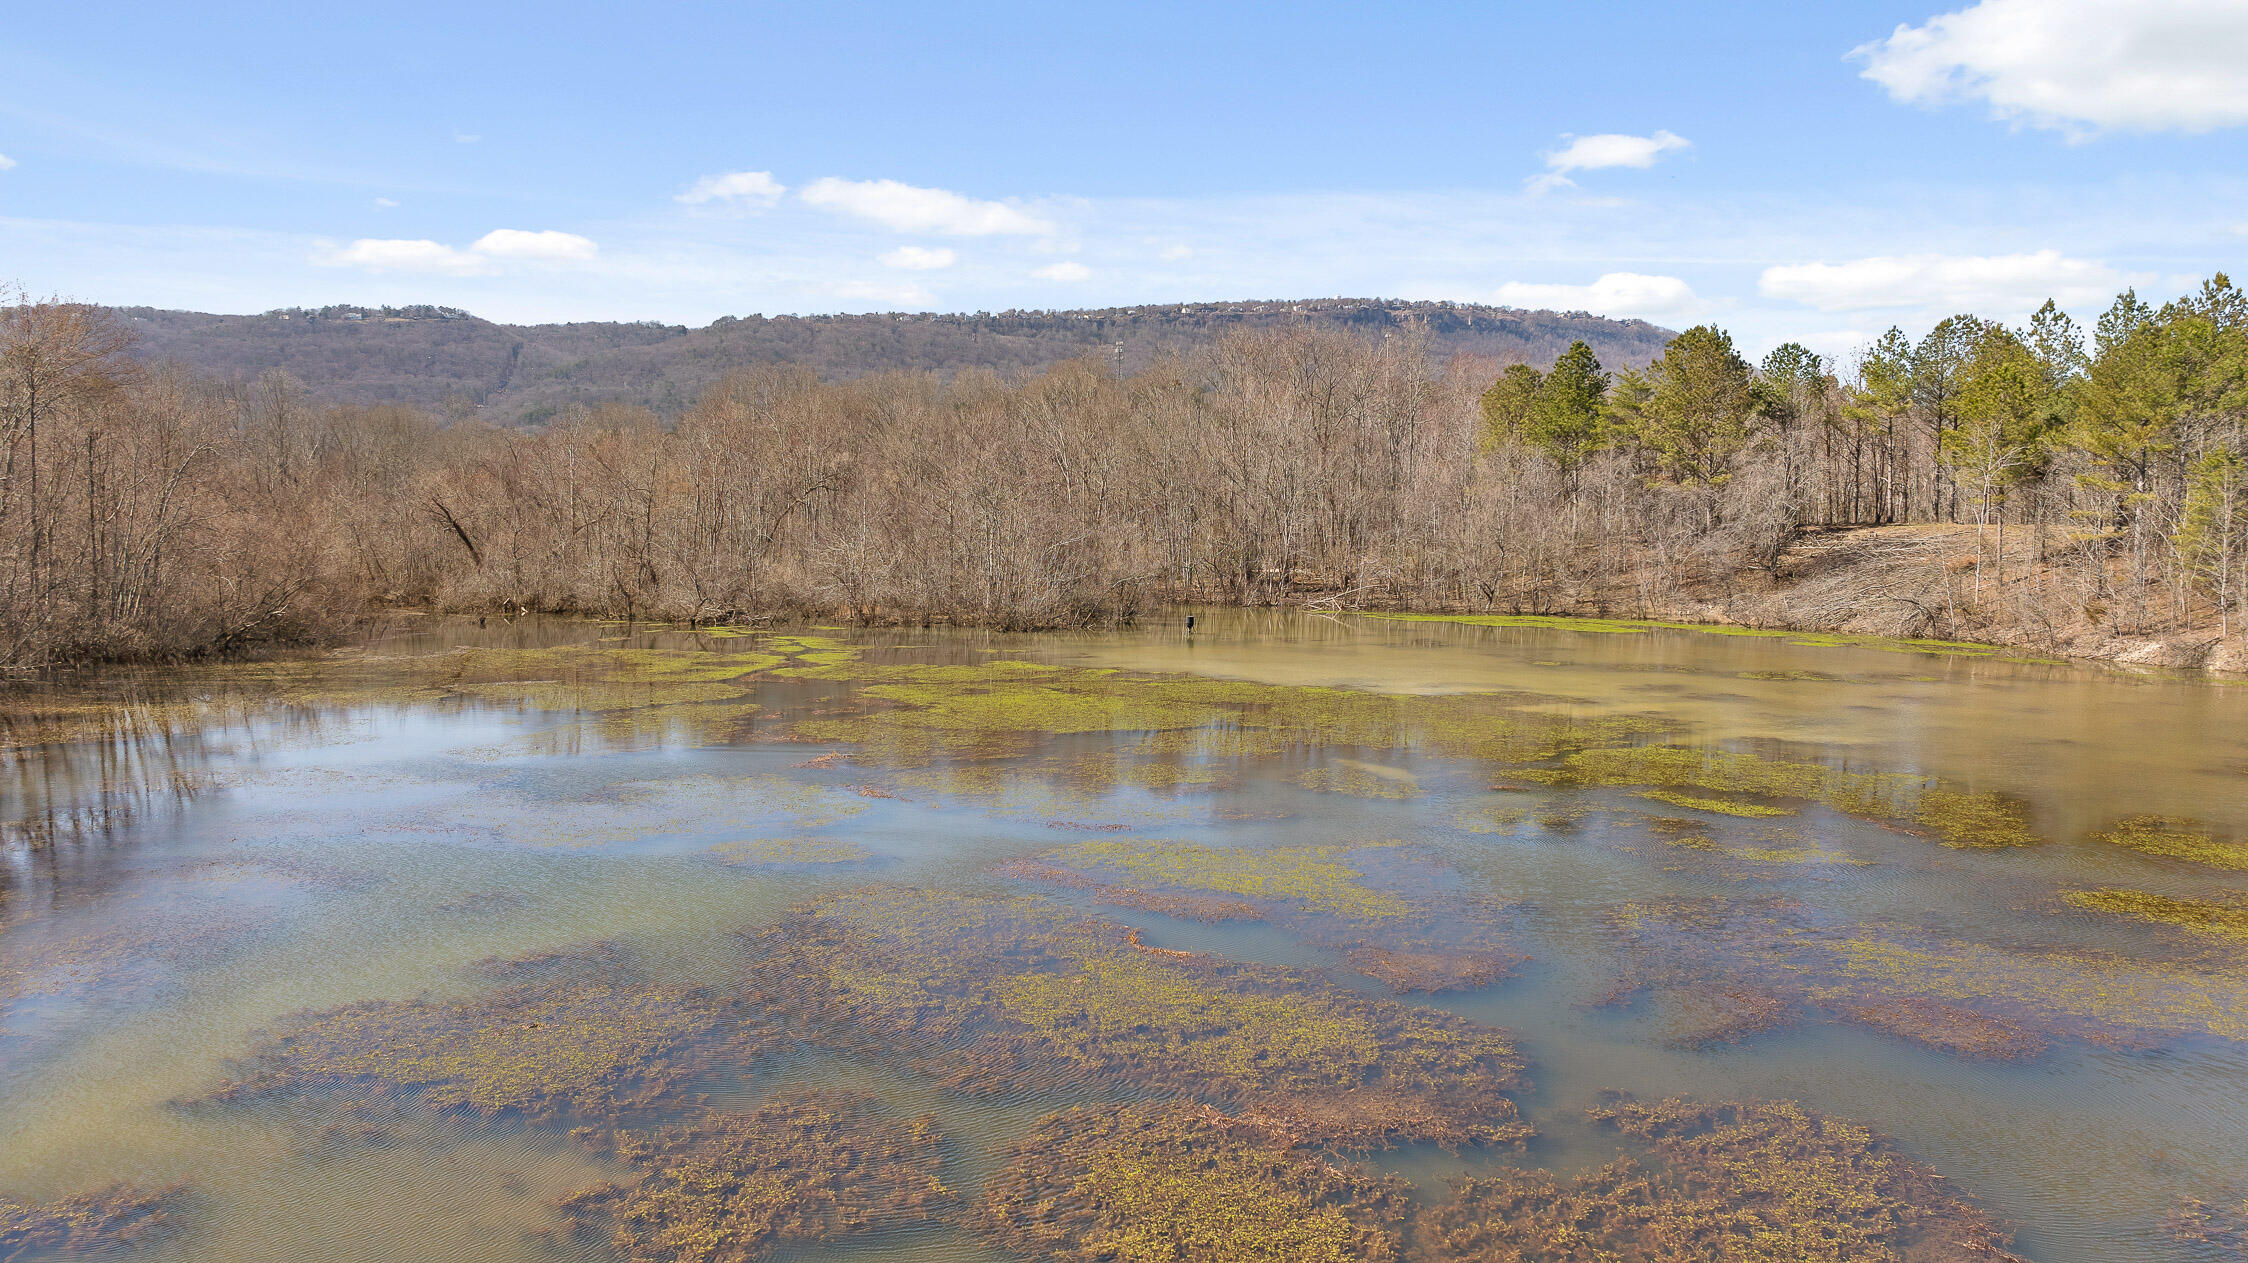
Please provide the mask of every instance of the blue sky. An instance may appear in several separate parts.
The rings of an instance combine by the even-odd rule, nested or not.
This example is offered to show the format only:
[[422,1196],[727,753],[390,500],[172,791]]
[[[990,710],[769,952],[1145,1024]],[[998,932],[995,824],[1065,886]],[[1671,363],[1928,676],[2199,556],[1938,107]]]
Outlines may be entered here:
[[724,314],[887,309],[966,310],[1349,294],[1582,308],[1678,325],[1714,319],[1758,351],[1790,336],[1839,355],[1895,322],[1916,329],[1955,309],[2017,319],[2047,295],[2091,315],[2123,284],[2164,296],[2237,261],[2248,233],[2248,5],[2238,0],[1946,0],[1847,4],[1549,3],[1533,5],[295,5],[39,6],[0,27],[0,281],[95,301],[244,312],[295,304],[443,302],[505,320],[652,319],[699,324]]

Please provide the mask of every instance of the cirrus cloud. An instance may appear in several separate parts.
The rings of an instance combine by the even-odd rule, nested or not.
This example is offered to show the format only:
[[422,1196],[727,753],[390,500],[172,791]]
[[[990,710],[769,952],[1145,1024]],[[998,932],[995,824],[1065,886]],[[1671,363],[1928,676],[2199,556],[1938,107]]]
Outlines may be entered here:
[[2050,249],[2031,253],[1990,256],[1925,254],[1869,257],[1836,264],[1818,263],[1766,267],[1757,287],[1764,297],[1806,304],[1823,311],[1856,311],[1886,308],[1912,308],[1936,310],[2026,310],[2050,297],[2064,307],[2083,307],[2104,301],[2132,281],[2104,263],[2067,257]]
[[1887,38],[1862,45],[1850,55],[1863,63],[1863,75],[1901,102],[1929,107],[1978,98],[1999,118],[2061,131],[2078,140],[2105,130],[2203,132],[2248,121],[2248,7],[2233,0],[1981,0],[1969,7],[1937,16],[1919,26],[1901,25]]
[[1676,277],[1623,272],[1603,274],[1587,285],[1524,283],[1517,282],[1501,285],[1494,298],[1503,305],[1529,309],[1578,310],[1614,317],[1673,317],[1697,310],[1702,304],[1686,281]]
[[787,188],[775,180],[769,171],[741,171],[703,176],[687,189],[675,196],[674,200],[683,204],[696,205],[714,202],[772,207],[787,192]]
[[913,186],[894,180],[851,181],[827,176],[808,184],[798,195],[805,204],[877,223],[900,232],[961,236],[1047,236],[1055,232],[1055,225],[1008,203],[973,199],[949,190]]

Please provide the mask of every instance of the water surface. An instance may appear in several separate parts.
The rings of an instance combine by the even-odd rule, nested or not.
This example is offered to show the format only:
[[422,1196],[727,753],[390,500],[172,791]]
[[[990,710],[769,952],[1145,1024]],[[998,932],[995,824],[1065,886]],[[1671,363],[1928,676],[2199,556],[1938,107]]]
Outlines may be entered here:
[[[739,635],[566,622],[411,625],[319,660],[99,675],[20,690],[7,701],[0,871],[0,1192],[31,1202],[124,1183],[188,1188],[174,1232],[138,1246],[134,1258],[612,1258],[602,1239],[564,1232],[563,1198],[633,1173],[556,1113],[432,1104],[423,1080],[371,1100],[343,1089],[228,1094],[282,1035],[345,1005],[492,995],[509,963],[550,953],[657,988],[749,988],[758,933],[829,894],[847,908],[870,887],[1032,903],[1135,929],[1139,947],[1294,968],[1387,1003],[1433,1008],[1512,1033],[1528,1066],[1514,1100],[1538,1136],[1523,1149],[1400,1143],[1367,1159],[1439,1201],[1454,1175],[1503,1163],[1583,1171],[1618,1148],[1582,1111],[1605,1091],[1721,1102],[1784,1098],[1874,1127],[2019,1228],[2015,1249],[2038,1261],[2198,1257],[2161,1228],[2185,1198],[2238,1203],[2248,1125],[2248,936],[2177,910],[2241,908],[2248,857],[2248,692],[2239,683],[1966,653],[1657,630],[1594,632],[1220,611],[1115,633],[1043,636],[804,629]],[[677,1123],[807,1085],[864,1092],[941,1130],[943,1180],[969,1200],[1045,1113],[1175,1090],[1085,1070],[995,1091],[960,1085],[920,1061],[812,1042],[706,1065],[636,1119]],[[954,1221],[782,1248],[792,1258],[1005,1258]],[[1248,903],[1252,913],[1211,920],[1150,896]],[[2199,842],[2189,855],[2118,842],[2118,832]]]

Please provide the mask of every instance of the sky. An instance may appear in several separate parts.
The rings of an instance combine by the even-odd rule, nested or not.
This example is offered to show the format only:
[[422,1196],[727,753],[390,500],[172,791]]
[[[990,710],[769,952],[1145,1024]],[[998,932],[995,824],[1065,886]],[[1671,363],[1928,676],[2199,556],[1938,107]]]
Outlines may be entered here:
[[298,305],[439,303],[510,322],[644,319],[699,325],[723,315],[889,310],[965,311],[1338,296],[1457,300],[1724,326],[1753,354],[1790,339],[1842,357],[1895,324],[1913,333],[1958,310],[2018,321],[2049,296],[2089,321],[2124,287],[2167,298],[2238,262],[2248,242],[2248,0],[1930,0],[1820,3],[1092,4],[237,4],[41,6],[10,14],[0,42],[0,286],[103,303],[245,313]]

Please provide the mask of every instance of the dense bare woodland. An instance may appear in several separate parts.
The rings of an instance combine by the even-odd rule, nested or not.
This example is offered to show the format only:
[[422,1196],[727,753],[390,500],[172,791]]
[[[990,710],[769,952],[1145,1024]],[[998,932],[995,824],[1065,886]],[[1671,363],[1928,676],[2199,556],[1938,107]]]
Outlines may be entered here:
[[758,368],[728,375],[670,426],[635,406],[580,408],[535,431],[450,423],[406,406],[328,407],[281,373],[230,383],[139,365],[113,312],[25,300],[0,308],[0,660],[13,664],[223,652],[330,636],[380,606],[730,621],[807,612],[873,622],[952,621],[1024,629],[1128,619],[1175,600],[1701,617],[1999,640],[2110,653],[2119,637],[2191,642],[2200,655],[2237,630],[2248,585],[2248,303],[2224,278],[2159,311],[2124,295],[2088,341],[2050,305],[2023,331],[1960,316],[1914,342],[1895,332],[1843,369],[1790,345],[1752,367],[1714,327],[1680,334],[1648,369],[1610,374],[1581,346],[1544,371],[1458,357],[1437,366],[1419,341],[1304,329],[1242,333],[1128,376],[1089,360],[1022,375],[893,373],[825,384],[808,369]]

